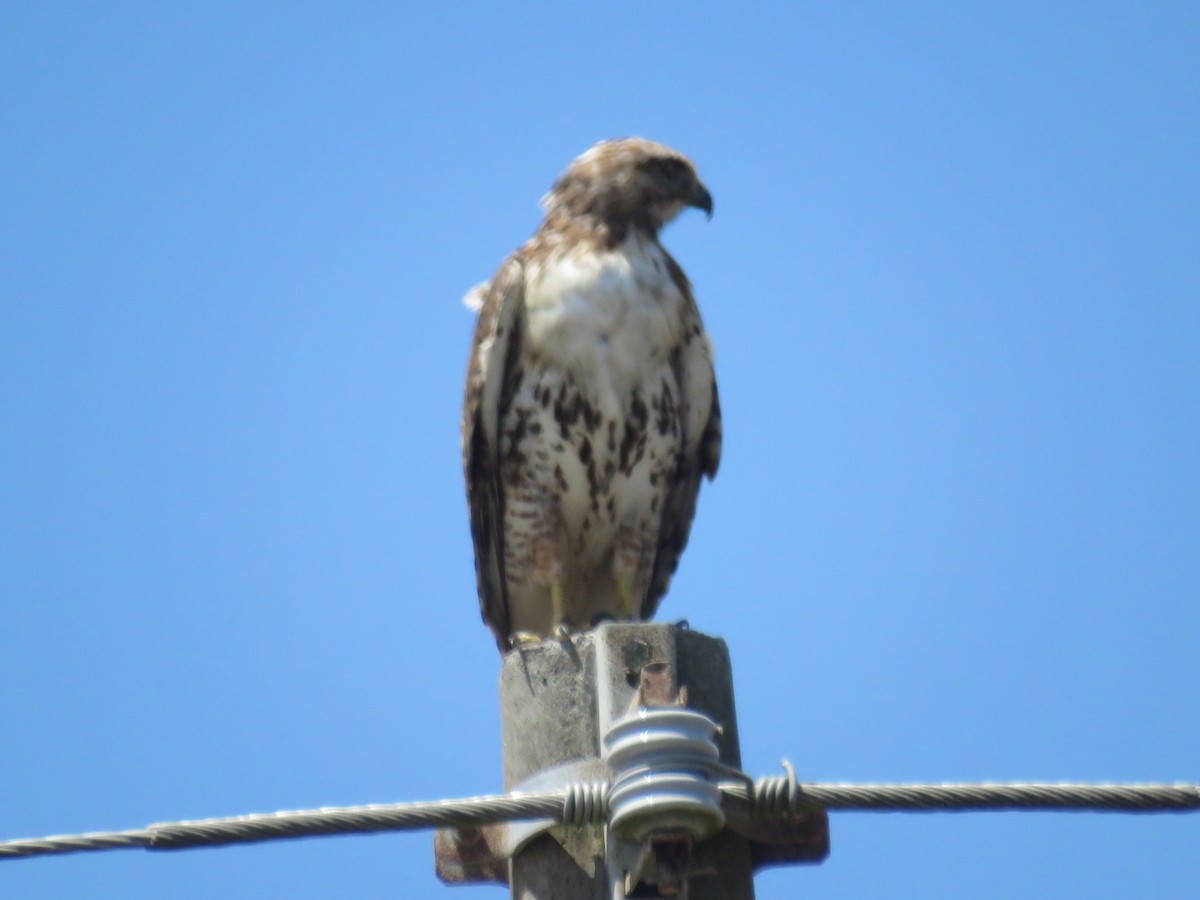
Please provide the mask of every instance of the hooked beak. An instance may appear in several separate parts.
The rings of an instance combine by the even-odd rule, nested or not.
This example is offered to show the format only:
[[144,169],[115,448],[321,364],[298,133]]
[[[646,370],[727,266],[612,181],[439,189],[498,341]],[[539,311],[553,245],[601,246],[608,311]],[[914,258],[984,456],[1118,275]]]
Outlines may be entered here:
[[711,220],[713,212],[713,201],[711,195],[705,186],[697,179],[691,191],[686,198],[687,205],[703,210],[706,214],[707,219]]

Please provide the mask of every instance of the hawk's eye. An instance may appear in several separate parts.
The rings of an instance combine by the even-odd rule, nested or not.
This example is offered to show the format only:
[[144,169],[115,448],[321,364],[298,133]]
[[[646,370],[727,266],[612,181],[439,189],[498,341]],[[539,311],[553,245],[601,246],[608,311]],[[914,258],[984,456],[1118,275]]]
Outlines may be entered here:
[[657,175],[666,183],[679,188],[690,187],[693,177],[689,168],[682,160],[672,157],[654,159],[653,166]]

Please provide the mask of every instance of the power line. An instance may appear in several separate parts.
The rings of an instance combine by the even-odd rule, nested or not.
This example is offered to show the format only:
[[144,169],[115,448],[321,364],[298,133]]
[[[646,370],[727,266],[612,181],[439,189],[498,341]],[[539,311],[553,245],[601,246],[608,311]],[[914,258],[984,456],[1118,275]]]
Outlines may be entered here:
[[882,784],[846,784],[802,785],[803,792],[824,808],[846,811],[989,811],[1015,810],[1038,811],[1183,812],[1200,810],[1200,785],[1180,783],[1171,785],[1155,784],[917,784],[898,785]]
[[[480,825],[524,819],[548,819],[578,825],[603,823],[608,815],[607,782],[580,782],[561,790],[534,794],[490,795],[452,800],[315,809],[156,824],[140,830],[89,833],[0,842],[0,859],[136,848],[160,850],[223,845],[312,836],[425,829],[430,827]],[[723,803],[751,807],[760,817],[781,817],[815,806],[830,810],[923,812],[1020,810],[1027,811],[1091,811],[1137,813],[1200,811],[1200,784],[996,784],[798,784],[791,775],[762,778],[752,788],[740,782],[720,785]]]

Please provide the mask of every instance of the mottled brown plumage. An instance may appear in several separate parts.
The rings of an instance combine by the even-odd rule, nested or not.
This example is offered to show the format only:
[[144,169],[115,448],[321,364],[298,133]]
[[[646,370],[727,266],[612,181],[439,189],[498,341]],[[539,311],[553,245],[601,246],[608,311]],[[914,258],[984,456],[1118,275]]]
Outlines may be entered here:
[[514,642],[590,625],[600,618],[648,618],[655,612],[686,544],[702,476],[714,477],[719,463],[721,430],[711,348],[684,273],[658,241],[658,230],[688,205],[712,212],[712,200],[689,160],[662,144],[636,138],[600,143],[574,161],[543,200],[547,216],[534,236],[508,259],[480,293],[481,303],[468,370],[463,426],[464,464],[482,614],[503,651]]

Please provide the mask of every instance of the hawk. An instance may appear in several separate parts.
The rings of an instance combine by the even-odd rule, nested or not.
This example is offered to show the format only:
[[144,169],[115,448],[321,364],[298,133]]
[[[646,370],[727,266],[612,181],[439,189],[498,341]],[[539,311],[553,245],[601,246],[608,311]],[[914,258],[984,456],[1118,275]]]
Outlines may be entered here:
[[659,230],[690,205],[712,214],[712,199],[690,160],[666,146],[639,137],[601,142],[574,160],[541,201],[547,215],[533,237],[506,260],[490,281],[471,292],[480,307],[468,368],[462,427],[464,463],[481,613],[503,652],[520,642],[562,635],[604,619],[639,620],[651,617],[665,592],[688,538],[702,476],[715,476],[721,448],[721,425],[711,347],[685,274],[659,242]]

